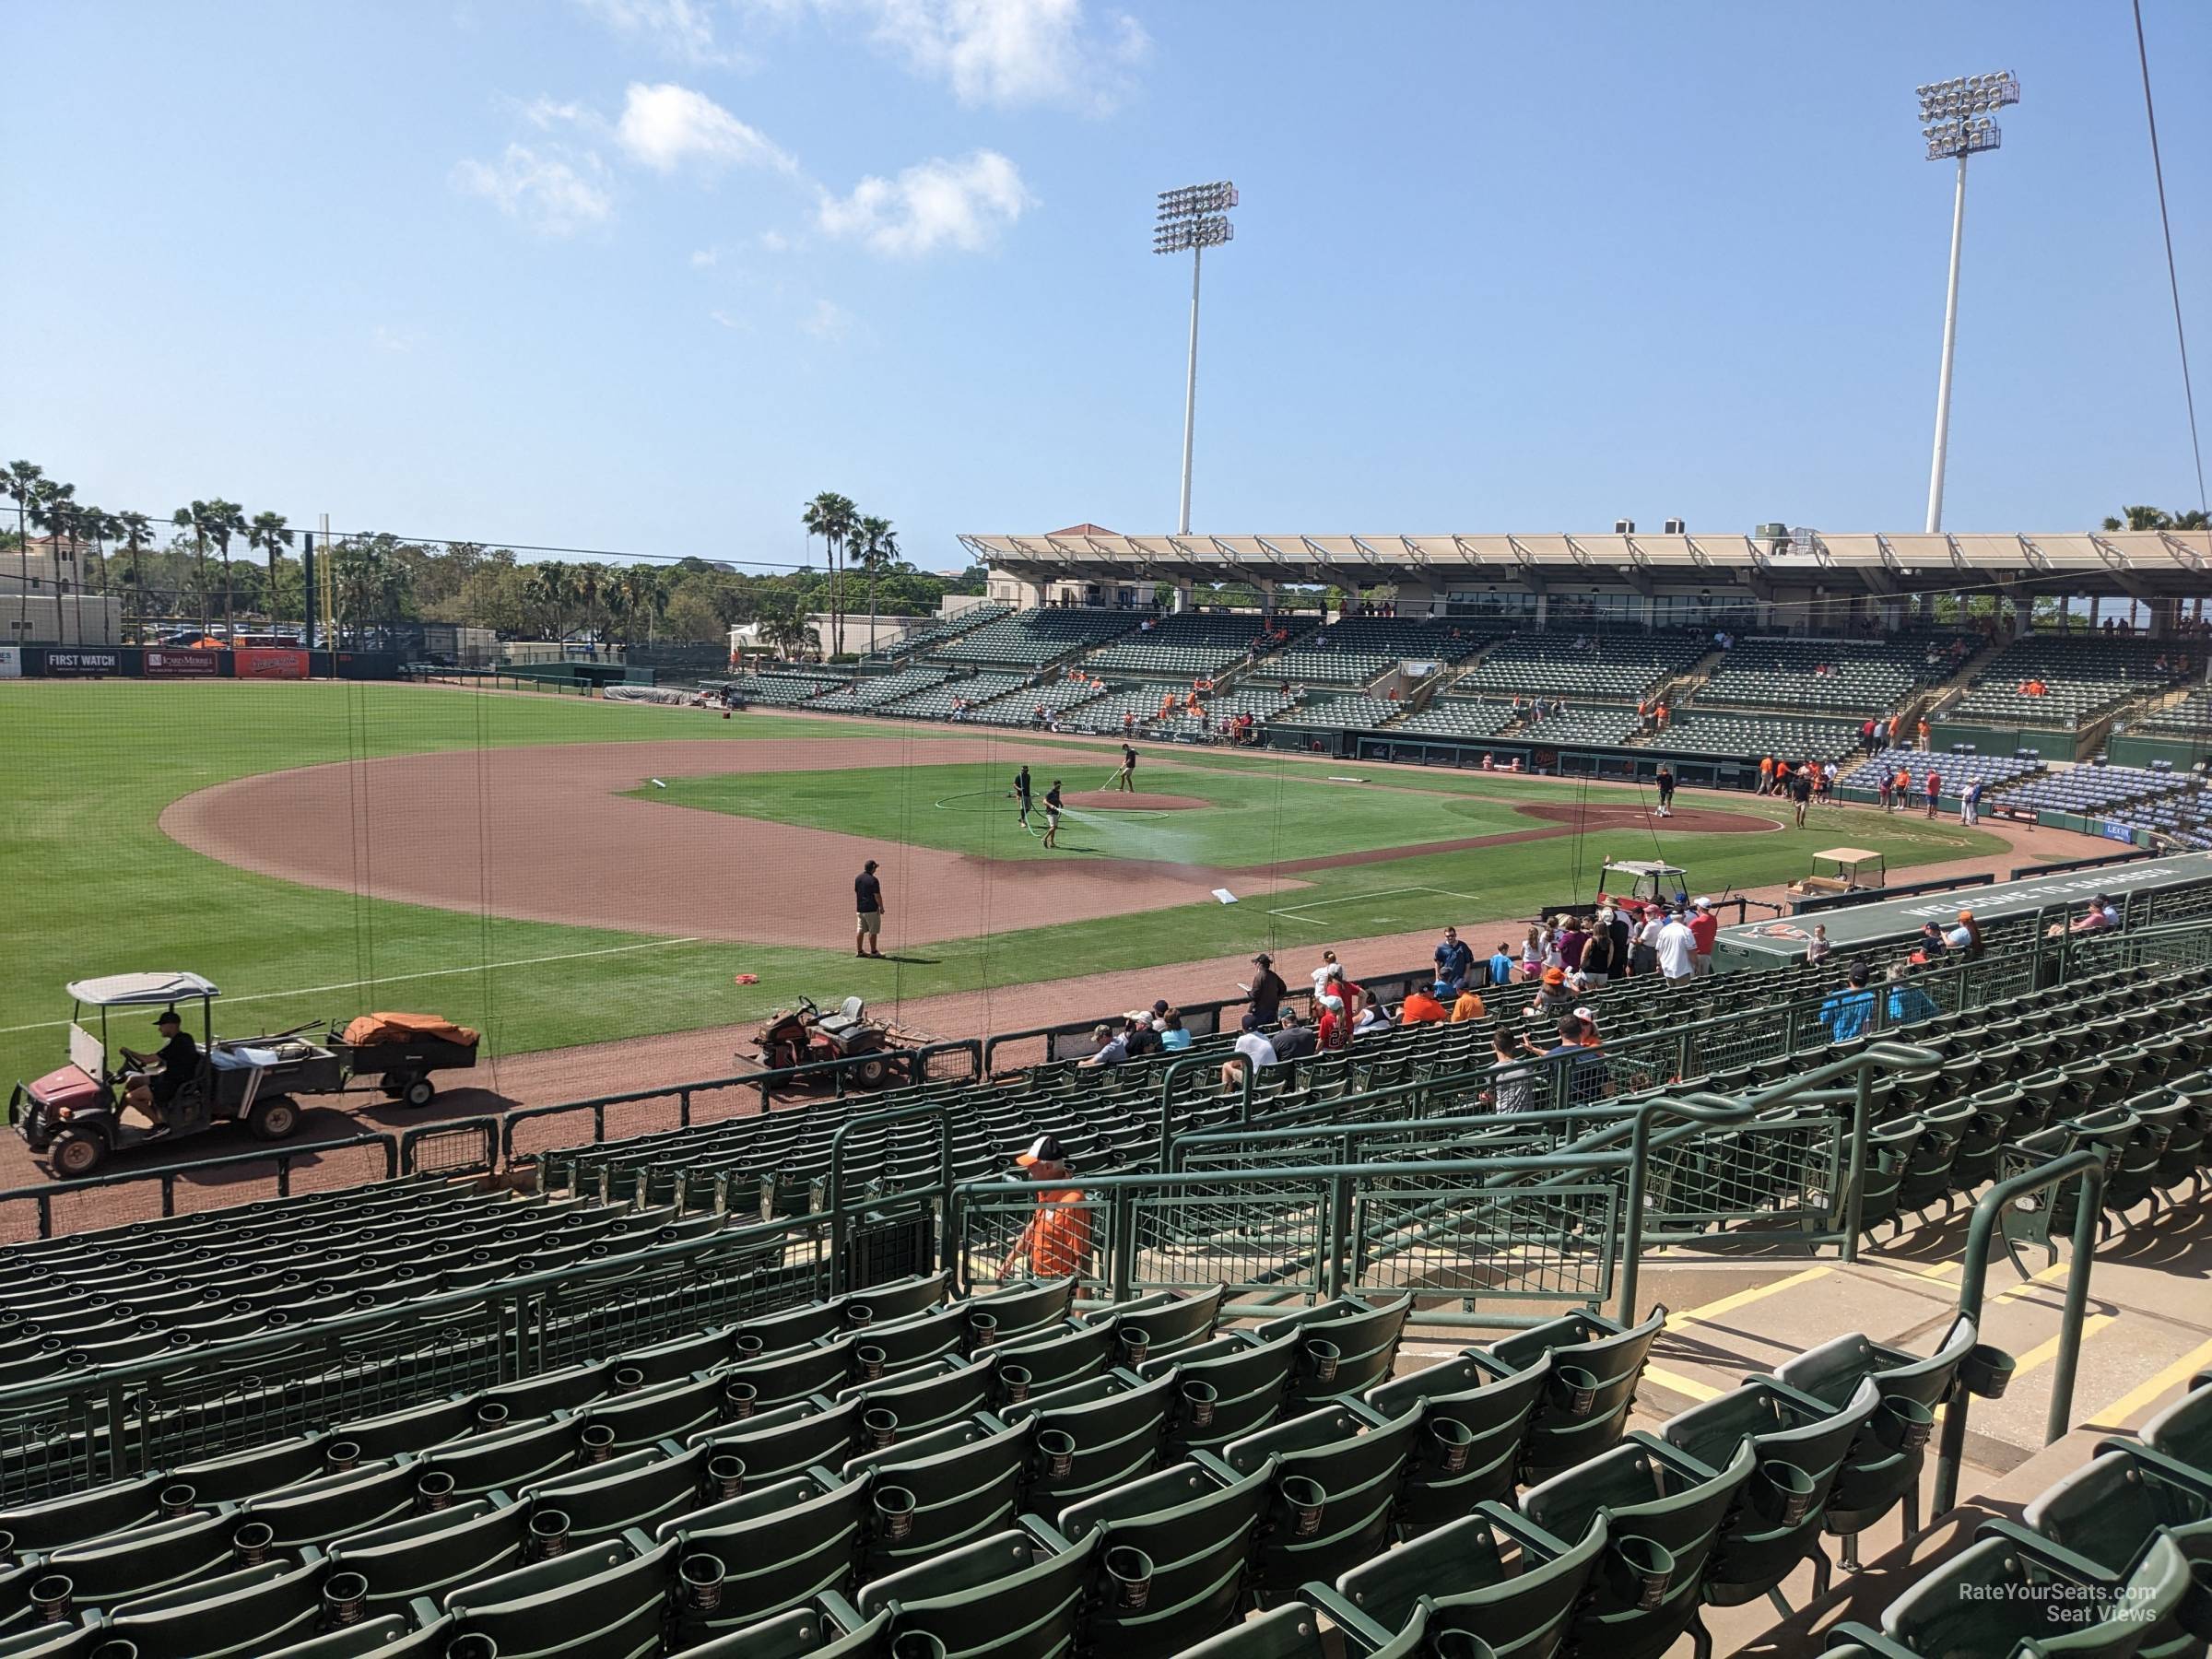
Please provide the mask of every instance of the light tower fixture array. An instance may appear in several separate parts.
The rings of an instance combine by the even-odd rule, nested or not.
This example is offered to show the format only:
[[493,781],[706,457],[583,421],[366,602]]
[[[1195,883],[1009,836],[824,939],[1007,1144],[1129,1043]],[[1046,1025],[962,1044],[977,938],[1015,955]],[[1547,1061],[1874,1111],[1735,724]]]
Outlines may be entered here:
[[2002,135],[1993,112],[2020,100],[2020,88],[2017,76],[2009,70],[1926,84],[1916,88],[1928,160],[1948,159],[2000,147]]

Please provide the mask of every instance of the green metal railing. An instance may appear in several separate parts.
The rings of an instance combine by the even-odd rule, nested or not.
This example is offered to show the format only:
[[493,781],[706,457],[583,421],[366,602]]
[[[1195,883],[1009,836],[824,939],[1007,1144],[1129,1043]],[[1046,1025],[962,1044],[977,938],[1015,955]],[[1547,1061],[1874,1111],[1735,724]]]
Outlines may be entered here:
[[267,1166],[275,1197],[290,1197],[295,1169],[314,1164],[332,1154],[361,1147],[382,1150],[382,1180],[394,1179],[404,1171],[399,1137],[387,1133],[365,1131],[343,1136],[254,1150],[149,1169],[115,1169],[90,1177],[0,1192],[0,1239],[18,1237],[14,1222],[27,1208],[35,1216],[33,1237],[41,1240],[55,1238],[55,1210],[87,1195],[152,1184],[159,1187],[159,1218],[177,1217],[179,1187],[197,1187],[208,1173]]
[[[2103,1150],[2081,1147],[2039,1167],[1998,1182],[1980,1195],[1970,1222],[1959,1301],[1959,1314],[1980,1324],[1991,1246],[1999,1238],[2005,1212],[2023,1199],[2055,1191],[2063,1182],[2078,1178],[2085,1185],[2076,1203],[2072,1244],[2045,1421],[2044,1444],[2053,1443],[2070,1429],[2073,1396],[2107,1170]],[[1945,1412],[1931,1513],[1940,1517],[1955,1503],[1967,1426],[1966,1390],[1956,1388]]]

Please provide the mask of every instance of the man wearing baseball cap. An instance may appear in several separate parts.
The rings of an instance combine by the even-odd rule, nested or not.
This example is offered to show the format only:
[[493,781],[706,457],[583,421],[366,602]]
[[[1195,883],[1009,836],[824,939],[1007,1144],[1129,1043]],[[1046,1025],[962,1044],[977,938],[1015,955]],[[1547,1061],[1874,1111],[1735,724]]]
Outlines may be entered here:
[[1053,1184],[1067,1181],[1073,1173],[1068,1156],[1054,1135],[1041,1135],[1014,1161],[1026,1178],[1043,1184],[1036,1196],[1036,1212],[1006,1255],[997,1277],[1002,1283],[1012,1277],[1016,1263],[1027,1257],[1031,1277],[1041,1279],[1060,1278],[1086,1272],[1092,1247],[1091,1219],[1085,1194],[1080,1189]]
[[1688,923],[1693,940],[1693,971],[1698,976],[1710,975],[1712,971],[1712,958],[1719,924],[1709,898],[1700,897],[1694,900]]
[[1287,983],[1273,971],[1271,955],[1261,953],[1252,959],[1260,971],[1248,988],[1252,1011],[1261,1025],[1272,1025],[1277,1021],[1282,1000],[1288,992]]

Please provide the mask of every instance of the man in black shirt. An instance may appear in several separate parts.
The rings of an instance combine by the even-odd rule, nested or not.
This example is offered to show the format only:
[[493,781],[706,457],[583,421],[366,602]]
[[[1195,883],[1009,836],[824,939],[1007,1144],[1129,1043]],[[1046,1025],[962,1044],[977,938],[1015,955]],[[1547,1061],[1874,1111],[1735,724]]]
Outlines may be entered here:
[[1025,763],[1018,772],[1014,781],[1014,791],[1018,805],[1018,822],[1027,830],[1032,802],[1032,785],[1029,768]]
[[1281,1017],[1281,1029],[1270,1036],[1279,1061],[1312,1056],[1317,1051],[1317,1041],[1312,1029],[1300,1023],[1294,1010],[1283,1010]]
[[880,925],[884,911],[881,882],[877,876],[877,860],[865,860],[863,872],[854,878],[856,922],[856,957],[872,956],[880,959]]
[[1132,746],[1125,742],[1122,749],[1122,767],[1117,774],[1118,789],[1123,792],[1134,792],[1134,772],[1138,760],[1137,753]]
[[1272,970],[1272,957],[1263,952],[1252,959],[1260,971],[1249,987],[1252,1010],[1264,1027],[1277,1021],[1282,999],[1288,991],[1287,983]]
[[159,1069],[134,1075],[126,1088],[125,1103],[144,1115],[157,1133],[167,1131],[166,1111],[184,1087],[196,1079],[200,1067],[200,1050],[194,1039],[183,1030],[177,1010],[169,1007],[157,1018],[157,1028],[164,1041],[153,1059]]

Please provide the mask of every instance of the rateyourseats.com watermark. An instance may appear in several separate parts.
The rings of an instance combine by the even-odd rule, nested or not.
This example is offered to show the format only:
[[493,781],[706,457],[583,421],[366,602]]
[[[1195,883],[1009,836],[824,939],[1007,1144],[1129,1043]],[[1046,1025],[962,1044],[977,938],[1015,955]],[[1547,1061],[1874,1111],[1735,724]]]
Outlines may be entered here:
[[2101,1623],[2154,1622],[2159,1616],[2153,1589],[2139,1586],[2044,1582],[2037,1583],[1966,1583],[1958,1587],[1963,1603],[2033,1604],[2049,1623],[2089,1625]]

